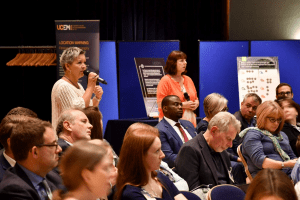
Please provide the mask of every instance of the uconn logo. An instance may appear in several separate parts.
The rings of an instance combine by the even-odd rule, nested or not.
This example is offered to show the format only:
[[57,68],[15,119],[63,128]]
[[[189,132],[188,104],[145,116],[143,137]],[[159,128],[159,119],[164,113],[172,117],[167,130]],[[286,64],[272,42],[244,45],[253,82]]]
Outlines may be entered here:
[[72,27],[72,25],[57,25],[57,30],[73,30]]

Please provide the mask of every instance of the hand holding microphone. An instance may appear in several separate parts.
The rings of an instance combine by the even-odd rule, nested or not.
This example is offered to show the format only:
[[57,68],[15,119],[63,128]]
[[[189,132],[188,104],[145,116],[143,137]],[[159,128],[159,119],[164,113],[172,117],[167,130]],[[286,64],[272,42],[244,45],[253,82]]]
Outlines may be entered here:
[[[103,79],[98,76],[97,79],[97,85],[98,83],[107,84],[107,82]],[[92,73],[88,70],[86,70],[83,72],[85,76],[89,76],[90,73]]]

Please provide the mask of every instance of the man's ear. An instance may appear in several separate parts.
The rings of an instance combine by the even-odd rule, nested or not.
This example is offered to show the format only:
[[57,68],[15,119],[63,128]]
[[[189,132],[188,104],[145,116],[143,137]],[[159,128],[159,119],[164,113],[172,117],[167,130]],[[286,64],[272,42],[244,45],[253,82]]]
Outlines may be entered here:
[[214,136],[217,134],[218,130],[219,130],[217,126],[213,126],[210,131],[213,137]]
[[69,121],[64,121],[63,124],[64,129],[69,130],[67,131],[72,131],[71,124]]
[[31,152],[30,150],[29,152],[33,158],[37,158],[39,153],[39,149],[35,146],[34,146],[31,148]]
[[168,108],[167,110],[167,106],[164,106],[162,107],[163,113],[167,112]]

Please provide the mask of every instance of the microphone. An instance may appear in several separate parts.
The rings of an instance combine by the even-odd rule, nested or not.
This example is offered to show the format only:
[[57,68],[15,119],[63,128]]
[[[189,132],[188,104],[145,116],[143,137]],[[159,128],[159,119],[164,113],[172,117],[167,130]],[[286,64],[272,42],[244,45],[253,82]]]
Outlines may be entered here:
[[187,92],[186,93],[185,91],[184,96],[187,101],[190,101],[190,98]]
[[[97,83],[107,84],[107,82],[103,79],[99,77],[97,79]],[[85,76],[88,76],[90,73],[90,71],[88,70],[86,70],[83,72]]]

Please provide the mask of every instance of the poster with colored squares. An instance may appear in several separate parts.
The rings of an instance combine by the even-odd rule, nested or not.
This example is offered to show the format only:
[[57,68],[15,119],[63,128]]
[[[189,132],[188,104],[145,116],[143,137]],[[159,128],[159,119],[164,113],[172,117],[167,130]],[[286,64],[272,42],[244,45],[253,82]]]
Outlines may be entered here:
[[263,102],[267,100],[276,100],[276,88],[280,81],[279,70],[278,57],[237,57],[238,84],[239,88],[239,100],[240,105],[247,93],[256,93],[261,98]]

